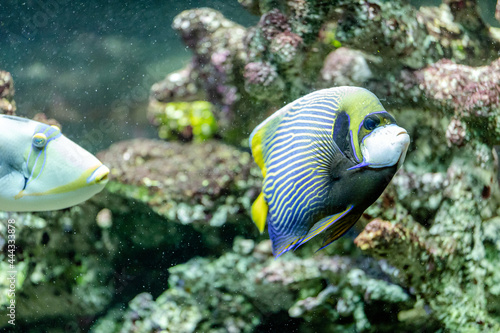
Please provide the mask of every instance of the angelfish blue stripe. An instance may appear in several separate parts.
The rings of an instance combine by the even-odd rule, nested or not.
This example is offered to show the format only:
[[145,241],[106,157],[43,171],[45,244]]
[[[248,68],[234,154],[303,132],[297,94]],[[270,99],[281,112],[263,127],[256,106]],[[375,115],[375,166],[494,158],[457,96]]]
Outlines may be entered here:
[[360,162],[361,160],[361,159],[357,154],[354,143],[353,135],[352,130],[349,130],[350,139],[352,151],[357,161]]
[[[327,133],[331,136],[334,121],[336,117],[336,111],[329,105],[319,105],[315,103],[313,107],[304,109],[296,106],[290,110],[284,117],[274,136],[268,137],[264,144],[272,146],[265,150],[269,153],[264,157],[268,166],[263,192],[265,197],[269,204],[269,214],[278,218],[272,225],[277,238],[281,239],[280,243],[289,241],[290,237],[282,237],[278,235],[306,234],[308,225],[303,222],[310,220],[324,206],[322,200],[326,193],[326,187],[321,185],[325,177],[318,172],[318,154],[311,143],[319,140],[318,133]],[[293,136],[293,141],[289,138]],[[281,164],[286,161],[286,165]]]
[[[264,162],[266,166],[266,176],[263,183],[263,193],[268,206],[269,230],[273,243],[273,251],[278,255],[298,246],[306,235],[312,223],[326,207],[329,188],[327,172],[328,162],[331,158],[331,151],[326,148],[332,144],[328,142],[333,139],[334,125],[339,113],[339,109],[343,93],[333,94],[329,91],[313,93],[293,103],[290,107],[279,114],[281,120],[269,135],[264,136],[262,140]],[[351,118],[346,113],[347,127]]]

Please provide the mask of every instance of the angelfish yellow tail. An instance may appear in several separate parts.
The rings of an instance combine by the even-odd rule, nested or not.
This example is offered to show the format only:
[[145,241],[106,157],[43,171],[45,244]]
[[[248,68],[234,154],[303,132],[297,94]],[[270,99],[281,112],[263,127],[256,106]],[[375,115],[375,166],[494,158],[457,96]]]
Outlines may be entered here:
[[267,217],[268,209],[268,205],[266,201],[265,202],[264,194],[261,192],[258,197],[252,205],[251,211],[251,215],[252,219],[261,233],[264,231]]

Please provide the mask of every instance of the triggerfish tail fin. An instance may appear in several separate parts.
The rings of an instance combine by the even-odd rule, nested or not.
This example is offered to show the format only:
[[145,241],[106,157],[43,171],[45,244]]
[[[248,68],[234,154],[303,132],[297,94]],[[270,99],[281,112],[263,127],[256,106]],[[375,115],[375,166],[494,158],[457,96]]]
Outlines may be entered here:
[[264,231],[267,217],[268,209],[268,205],[264,197],[264,194],[261,192],[258,197],[254,202],[252,205],[251,211],[251,215],[252,219],[261,233]]
[[322,246],[316,251],[318,251],[326,247],[346,233],[347,231],[351,229],[358,220],[361,215],[355,214],[350,214],[341,220],[338,220],[336,224],[331,228],[330,228],[328,232],[324,238]]

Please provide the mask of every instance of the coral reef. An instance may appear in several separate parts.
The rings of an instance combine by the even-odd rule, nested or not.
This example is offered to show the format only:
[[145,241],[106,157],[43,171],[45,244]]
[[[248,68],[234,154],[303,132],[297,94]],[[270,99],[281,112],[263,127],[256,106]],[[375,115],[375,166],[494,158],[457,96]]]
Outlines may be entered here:
[[[355,241],[360,248],[376,258],[382,258],[398,269],[398,278],[401,284],[410,289],[430,307],[433,316],[440,319],[450,331],[499,331],[500,324],[495,313],[498,295],[497,282],[500,278],[498,271],[497,236],[499,205],[500,193],[497,180],[491,178],[492,160],[485,161],[481,164],[467,151],[456,153],[447,170],[441,177],[421,177],[420,183],[412,186],[405,185],[407,191],[412,188],[422,188],[426,182],[428,188],[420,193],[439,192],[441,196],[437,201],[433,218],[425,223],[431,226],[427,230],[417,223],[392,223],[376,219],[368,224]],[[400,191],[393,192],[395,202],[406,202],[399,198]],[[430,189],[437,186],[438,191]],[[409,175],[400,175],[402,179]]]
[[[105,309],[112,299],[114,290],[112,281],[113,273],[111,262],[113,255],[106,249],[95,225],[95,216],[99,209],[97,205],[87,204],[64,211],[36,214],[0,213],[0,243],[2,250],[0,254],[0,309],[4,314],[9,301],[7,284],[10,270],[7,258],[7,220],[15,220],[16,254],[14,263],[16,315],[18,326],[28,325],[34,321],[56,317],[70,318],[77,316],[93,315]],[[0,319],[0,327],[5,326],[9,317],[3,315]]]
[[[462,65],[485,65],[494,60],[500,49],[500,35],[497,29],[488,27],[479,16],[476,2],[447,1],[439,7],[422,7],[417,10],[403,1],[384,2],[367,0],[359,1],[337,1],[329,4],[319,1],[262,1],[241,1],[252,12],[262,15],[258,25],[246,29],[226,19],[219,12],[207,8],[189,10],[177,15],[173,25],[194,54],[190,64],[183,70],[168,75],[165,80],[153,85],[150,104],[153,108],[159,103],[196,100],[203,96],[216,106],[215,114],[224,129],[221,134],[227,141],[239,143],[243,136],[235,128],[251,130],[266,113],[315,89],[330,85],[349,84],[363,85],[371,89],[380,97],[391,97],[395,103],[404,105],[435,97],[424,87],[420,87],[421,71],[431,72],[433,68],[444,68],[445,62],[429,65],[443,58]],[[221,36],[228,34],[228,28],[232,31],[231,37],[221,43]]]
[[[16,104],[14,100],[14,94],[15,92],[13,79],[10,73],[5,71],[0,70],[0,114],[12,115],[16,115]],[[50,125],[55,125],[62,128],[60,124],[57,120],[53,119],[47,119],[44,113],[39,113],[34,116],[33,120],[49,124]]]
[[[0,267],[2,282],[0,286],[0,310],[4,312],[9,302],[7,247],[7,221],[14,218],[16,227],[16,305],[20,325],[30,325],[35,321],[57,318],[73,323],[76,318],[92,317],[106,309],[118,295],[133,295],[138,285],[149,285],[152,290],[163,290],[161,266],[169,267],[183,258],[187,260],[200,253],[217,255],[231,247],[235,235],[256,235],[247,212],[257,192],[260,181],[260,171],[250,163],[250,154],[217,142],[192,144],[168,143],[157,140],[138,139],[119,143],[100,154],[101,160],[109,166],[112,174],[109,187],[86,203],[61,211],[32,214],[2,213],[0,217]],[[2,316],[0,327],[5,325],[8,317]],[[148,261],[138,259],[147,255]],[[129,258],[136,258],[132,264]],[[166,250],[158,252],[158,247]]]
[[[403,288],[378,277],[380,269],[376,266],[369,268],[367,262],[355,262],[352,258],[320,256],[304,259],[291,255],[277,261],[272,256],[269,240],[257,244],[251,239],[236,239],[233,250],[214,260],[197,258],[170,269],[169,288],[155,300],[150,294],[140,294],[130,302],[126,314],[120,314],[115,311],[99,320],[92,332],[152,332],[156,331],[179,332],[251,332],[264,329],[264,317],[273,316],[275,328],[280,326],[279,313],[286,313],[293,318],[300,318],[293,326],[306,328],[310,331],[328,331],[345,330],[365,331],[376,328],[385,332],[384,326],[376,324],[380,309],[411,309],[412,299]],[[385,318],[385,324],[392,323],[392,329],[402,329],[411,327],[410,323],[399,323],[396,315]],[[430,321],[422,327],[433,328],[436,322]]]
[[[500,144],[498,58],[500,47],[499,30],[489,26],[481,19],[476,1],[447,0],[438,7],[423,6],[417,9],[403,1],[292,1],[247,0],[239,2],[252,13],[262,16],[256,26],[238,31],[243,46],[235,54],[228,53],[226,60],[239,59],[230,70],[239,100],[228,111],[253,125],[285,103],[313,90],[334,85],[361,85],[373,91],[411,134],[413,142],[404,167],[378,201],[365,212],[359,224],[365,228],[355,242],[364,254],[386,263],[381,269],[389,281],[404,288],[413,301],[397,308],[399,322],[432,320],[445,330],[461,332],[495,331],[500,329],[497,298],[498,264],[496,257],[498,238],[496,234],[499,210],[498,162],[495,146]],[[331,301],[336,289],[327,287],[313,295],[302,295],[288,311],[312,322],[327,315],[334,322],[342,311],[324,312],[322,303]],[[183,12],[180,17],[197,20],[198,11]],[[371,330],[359,320],[353,325],[357,331]],[[359,253],[349,248],[350,260],[356,261]],[[190,68],[194,68],[198,58],[196,50]],[[310,306],[318,311],[301,315]],[[187,45],[197,44],[207,39],[200,39]],[[161,94],[172,94],[167,88]],[[215,107],[220,108],[222,103],[214,102]],[[262,271],[274,265],[269,262]],[[243,104],[245,98],[252,102]],[[360,271],[367,274],[366,267]]]
[[418,83],[427,98],[432,100],[435,108],[452,113],[453,117],[446,132],[450,143],[461,145],[465,141],[469,141],[477,138],[492,144],[498,144],[500,135],[500,59],[493,61],[490,65],[481,67],[471,67],[457,64],[449,60],[444,59],[421,70],[416,74]]
[[14,86],[11,74],[5,71],[0,70],[0,113],[10,115],[15,115],[16,107],[15,101],[13,100],[14,92]]
[[251,162],[251,154],[215,141],[188,145],[176,142],[166,142],[158,140],[134,139],[112,145],[109,150],[102,152],[97,156],[111,169],[111,180],[107,187],[109,191],[145,204],[158,214],[172,221],[178,221],[183,224],[222,226],[230,220],[244,226],[241,220],[244,216],[248,223],[248,230],[252,227],[247,213],[260,185],[260,172]]
[[[161,104],[176,101],[192,101],[205,99],[219,107],[218,117],[220,126],[224,129],[229,129],[231,124],[242,124],[234,119],[234,113],[241,97],[238,86],[242,84],[237,76],[245,64],[246,56],[242,44],[245,28],[227,19],[217,11],[207,8],[200,8],[181,13],[174,20],[172,27],[179,32],[184,42],[193,52],[194,56],[190,64],[182,70],[169,75],[161,82],[152,86],[151,109],[161,108]],[[231,132],[225,135],[231,136]]]
[[500,20],[500,1],[497,1],[496,9],[495,13],[495,17],[499,22]]
[[439,59],[444,58],[452,59],[470,64],[477,64],[496,57],[500,44],[496,31],[485,24],[480,17],[475,1],[446,1],[439,7],[422,7],[417,10],[403,1],[380,2],[369,1],[347,2],[341,19],[336,30],[337,39],[345,46],[380,56],[384,59],[384,63],[391,62],[395,64],[400,63],[412,68],[420,68]]
[[373,75],[368,65],[366,58],[361,52],[343,47],[341,47],[330,53],[325,59],[321,73],[321,77],[325,83],[325,87],[334,86],[341,86],[346,85],[359,86],[371,79]]

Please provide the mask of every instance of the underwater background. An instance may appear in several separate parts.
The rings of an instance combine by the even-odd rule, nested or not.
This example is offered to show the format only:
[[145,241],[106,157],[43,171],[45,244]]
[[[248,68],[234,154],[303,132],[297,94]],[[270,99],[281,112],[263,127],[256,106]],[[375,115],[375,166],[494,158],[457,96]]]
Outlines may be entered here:
[[[2,0],[0,7],[0,109],[4,113],[33,118],[57,122],[65,135],[98,156],[112,171],[106,189],[85,203],[65,210],[39,213],[0,213],[0,330],[18,332],[365,332],[500,332],[500,219],[497,148],[500,142],[500,24],[496,1],[382,1],[230,0],[208,1],[132,1]],[[250,218],[250,208],[261,188],[262,176],[249,151],[248,136],[255,126],[282,106],[314,90],[341,85],[363,86],[376,94],[386,108],[410,134],[412,142],[404,165],[379,199],[365,213],[351,232],[317,254],[318,243],[308,244],[275,260],[267,233],[260,234]],[[16,326],[8,325],[7,220],[16,219]]]
[[68,128],[64,131],[74,140],[85,139],[96,120],[111,117],[118,122],[119,129],[101,136],[85,148],[95,152],[107,147],[115,140],[144,136],[155,137],[155,132],[143,114],[148,102],[149,92],[152,84],[164,78],[166,74],[182,67],[190,61],[191,53],[171,26],[174,17],[184,10],[203,6],[215,8],[228,17],[244,25],[255,24],[259,19],[245,11],[237,1],[112,1],[16,1],[7,0],[0,3],[2,49],[0,54],[3,69],[7,69],[15,76],[17,104],[19,109],[25,110],[21,115],[30,117],[39,112],[43,112],[49,117],[56,118]]

